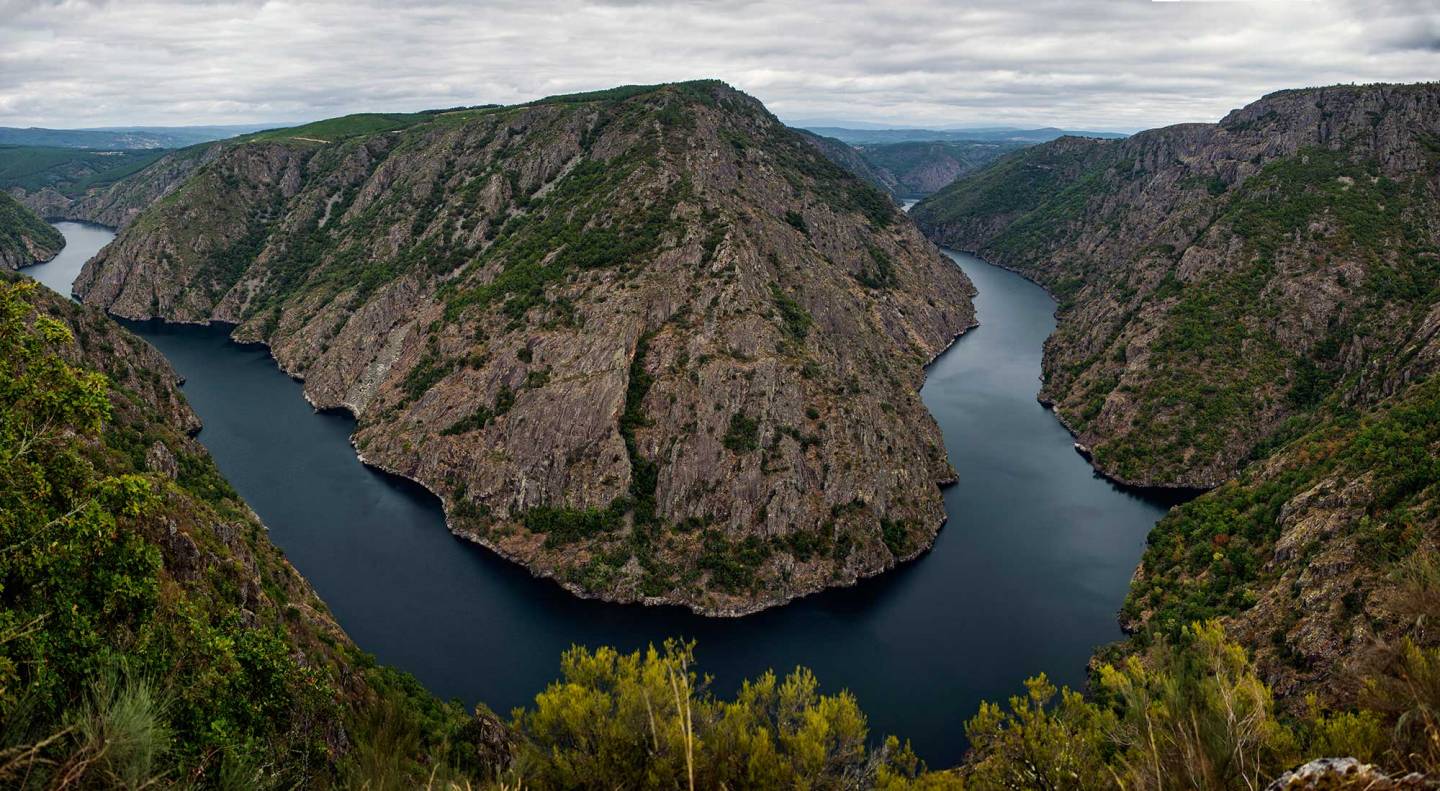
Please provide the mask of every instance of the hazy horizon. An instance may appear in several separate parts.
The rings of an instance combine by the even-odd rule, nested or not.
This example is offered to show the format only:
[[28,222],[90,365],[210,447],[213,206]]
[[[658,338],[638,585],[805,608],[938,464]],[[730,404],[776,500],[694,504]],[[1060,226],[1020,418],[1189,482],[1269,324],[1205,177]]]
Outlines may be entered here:
[[752,94],[789,123],[813,124],[819,119],[925,128],[985,125],[1127,131],[1189,121],[1212,121],[1272,90],[1339,83],[1415,82],[1440,76],[1440,17],[1430,0],[1218,2],[1159,2],[1098,0],[946,3],[930,0],[873,6],[864,3],[720,2],[505,0],[478,7],[455,0],[422,0],[398,10],[377,0],[292,3],[263,0],[0,0],[0,125],[53,128],[226,125],[323,118],[363,111],[396,112],[485,103],[510,104],[559,93],[714,76]]

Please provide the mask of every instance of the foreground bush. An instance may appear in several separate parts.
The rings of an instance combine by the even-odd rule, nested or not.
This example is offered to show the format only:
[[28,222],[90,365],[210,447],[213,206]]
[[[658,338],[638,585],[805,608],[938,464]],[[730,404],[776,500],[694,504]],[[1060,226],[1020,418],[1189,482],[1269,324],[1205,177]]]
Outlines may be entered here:
[[[732,702],[712,695],[708,678],[696,674],[692,645],[670,641],[660,650],[621,654],[610,648],[572,648],[562,658],[562,677],[537,696],[534,709],[515,711],[513,726],[523,740],[513,771],[515,783],[531,789],[574,788],[863,788],[877,785],[900,788],[925,775],[925,767],[893,738],[874,750],[869,744],[866,719],[851,694],[821,695],[814,675],[801,668],[781,680],[771,672],[745,684]],[[924,782],[936,783],[945,776],[930,775]]]

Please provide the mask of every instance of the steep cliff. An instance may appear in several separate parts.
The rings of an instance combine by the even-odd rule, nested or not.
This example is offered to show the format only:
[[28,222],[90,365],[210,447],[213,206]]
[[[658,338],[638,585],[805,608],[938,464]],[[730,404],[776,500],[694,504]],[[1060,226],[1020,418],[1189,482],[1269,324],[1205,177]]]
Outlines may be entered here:
[[58,231],[8,195],[0,192],[0,270],[13,270],[36,263],[52,260],[64,246],[64,238]]
[[1323,712],[1364,704],[1368,682],[1411,643],[1433,651],[1440,544],[1440,146],[1440,85],[1324,88],[1279,92],[1232,113],[1217,125],[1192,124],[1145,132],[1123,141],[1063,139],[1013,155],[914,208],[918,224],[940,242],[974,250],[1045,283],[1061,301],[1059,328],[1047,343],[1043,395],[1089,447],[1100,470],[1135,483],[1219,487],[1173,511],[1153,530],[1122,614],[1134,650],[1177,635],[1194,620],[1217,618],[1254,656],[1258,670],[1291,714],[1304,709],[1312,693]]
[[926,550],[944,518],[938,484],[953,478],[936,425],[917,397],[924,365],[974,322],[968,281],[878,192],[833,166],[753,99],[718,82],[698,82],[556,97],[528,105],[410,116],[388,125],[344,119],[225,145],[181,186],[130,224],[82,273],[75,286],[86,302],[125,317],[235,322],[237,338],[265,341],[317,407],[349,409],[360,421],[353,441],[365,461],[420,481],[443,498],[452,529],[584,594],[623,601],[678,602],[707,613],[739,614],[883,571]]
[[[441,765],[481,777],[503,759],[508,738],[502,725],[486,712],[474,717],[430,697],[414,680],[374,664],[352,644],[314,592],[268,540],[266,529],[226,482],[193,434],[199,427],[164,356],[95,309],[84,308],[16,275],[0,275],[0,545],[0,719],[6,723],[0,782],[7,787],[138,787],[162,782],[249,787],[357,786],[371,777],[364,761],[386,761],[394,776],[416,784]],[[391,744],[397,727],[414,738]]]
[[1171,511],[1153,531],[1121,616],[1142,643],[1160,635],[1173,635],[1194,619],[1225,618],[1227,631],[1253,652],[1258,671],[1292,711],[1306,707],[1305,695],[1314,693],[1325,710],[1351,708],[1366,695],[1361,680],[1375,670],[1380,645],[1398,646],[1406,638],[1426,647],[1440,642],[1433,620],[1440,615],[1440,391],[1440,375],[1431,375],[1375,409],[1358,413],[1343,409],[1318,421],[1319,425],[1210,493]]
[[1061,301],[1059,328],[1047,345],[1043,396],[1092,452],[1097,468],[1123,481],[1152,485],[1214,487],[1333,407],[1370,406],[1435,368],[1440,274],[1440,85],[1424,84],[1321,88],[1278,92],[1230,114],[1217,124],[1189,124],[1144,132],[1124,140],[1062,139],[1015,154],[916,205],[912,216],[931,238],[1018,270],[1048,286]]

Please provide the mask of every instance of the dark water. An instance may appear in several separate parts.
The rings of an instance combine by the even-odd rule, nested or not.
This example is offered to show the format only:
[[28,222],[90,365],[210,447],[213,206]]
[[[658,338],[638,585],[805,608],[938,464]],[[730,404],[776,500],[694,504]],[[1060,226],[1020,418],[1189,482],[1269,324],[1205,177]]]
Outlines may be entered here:
[[[959,254],[951,255],[977,284],[980,326],[965,336],[931,368],[922,396],[940,423],[961,482],[944,493],[950,520],[931,553],[893,574],[742,619],[704,619],[676,610],[585,602],[446,532],[437,501],[417,487],[364,468],[349,447],[350,418],[314,412],[263,350],[230,344],[224,330],[143,325],[135,328],[164,352],[187,381],[185,393],[206,424],[201,436],[228,478],[268,524],[274,540],[316,588],[357,643],[382,661],[412,672],[440,696],[484,701],[501,714],[528,701],[557,673],[559,654],[573,643],[634,648],[671,636],[695,637],[702,666],[727,696],[748,676],[809,665],[827,690],[851,689],[870,717],[873,732],[907,736],[932,766],[954,763],[963,752],[963,725],[982,699],[1000,699],[1019,690],[1025,676],[1044,671],[1063,683],[1080,684],[1093,647],[1120,637],[1115,615],[1148,531],[1164,510],[1095,477],[1059,423],[1036,402],[1042,342],[1053,328],[1053,302],[1041,289],[1015,275]],[[29,271],[68,290],[69,262],[106,241],[91,228],[60,224],[71,243],[69,257]]]
[[114,232],[102,226],[67,221],[54,223],[55,227],[62,232],[67,242],[58,255],[49,262],[26,268],[22,271],[62,295],[70,297],[72,284],[86,260],[112,239]]

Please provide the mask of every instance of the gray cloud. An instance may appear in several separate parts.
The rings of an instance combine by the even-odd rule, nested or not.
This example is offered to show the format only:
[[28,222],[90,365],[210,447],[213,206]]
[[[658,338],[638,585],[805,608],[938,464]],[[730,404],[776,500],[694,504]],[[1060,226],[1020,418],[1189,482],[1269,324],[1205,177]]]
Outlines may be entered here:
[[1273,89],[1344,82],[1409,81],[1440,78],[1440,15],[1435,0],[1315,0],[1311,2],[1147,2],[1143,0],[926,0],[715,2],[554,2],[547,0],[388,2],[381,0],[124,0],[0,0],[0,125],[88,126],[305,120],[364,110],[400,111],[461,104],[520,101],[558,92],[715,76],[759,97],[782,118],[925,124],[1016,123],[1131,129],[1183,121],[1210,120]]

